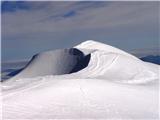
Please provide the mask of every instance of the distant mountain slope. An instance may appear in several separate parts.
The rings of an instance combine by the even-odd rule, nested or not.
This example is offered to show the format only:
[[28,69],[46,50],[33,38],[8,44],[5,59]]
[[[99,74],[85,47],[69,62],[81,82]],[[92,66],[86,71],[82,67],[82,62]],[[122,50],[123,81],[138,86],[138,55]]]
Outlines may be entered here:
[[160,56],[148,55],[150,56],[141,57],[140,59],[144,61],[153,63],[158,64],[160,65]]

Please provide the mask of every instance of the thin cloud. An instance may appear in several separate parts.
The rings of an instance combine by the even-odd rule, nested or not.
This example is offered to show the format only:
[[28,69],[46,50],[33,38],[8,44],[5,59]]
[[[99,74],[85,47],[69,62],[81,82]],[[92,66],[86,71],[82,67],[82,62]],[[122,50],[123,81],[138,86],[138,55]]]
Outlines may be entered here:
[[[85,40],[90,39],[98,40],[117,47],[122,48],[127,50],[140,48],[144,47],[147,48],[151,45],[157,47],[158,45],[158,29],[159,21],[158,14],[159,2],[137,2],[139,1],[131,2],[77,2],[73,1],[67,2],[57,2],[53,1],[45,2],[44,1],[36,2],[31,1],[22,3],[29,7],[26,9],[19,9],[22,7],[13,8],[17,10],[11,11],[3,12],[1,16],[2,20],[2,49],[4,49],[2,55],[2,59],[11,59],[12,57],[21,56],[25,58],[25,56],[31,56],[36,53],[42,51],[50,49],[54,49],[62,47],[67,47],[72,44],[73,45],[81,42]],[[21,44],[20,48],[24,55],[17,49],[17,44]],[[30,48],[28,51],[28,47]]]
[[88,3],[82,2],[83,3],[75,2],[35,2],[31,2],[27,3],[28,2],[24,3],[33,8],[28,10],[20,9],[14,12],[7,12],[3,14],[2,15],[2,35],[6,36],[11,36],[24,35],[25,33],[29,33],[36,34],[44,32],[44,36],[46,32],[50,32],[75,30],[80,29],[93,29],[102,28],[109,29],[112,27],[120,27],[129,26],[140,25],[138,29],[141,29],[144,25],[145,27],[151,24],[157,24],[158,22],[158,15],[156,17],[155,14],[158,14],[158,6],[155,2],[146,2],[148,3],[142,2],[134,2],[133,4],[129,2],[122,3],[120,2],[113,2],[109,4],[101,4],[101,2],[86,2]]

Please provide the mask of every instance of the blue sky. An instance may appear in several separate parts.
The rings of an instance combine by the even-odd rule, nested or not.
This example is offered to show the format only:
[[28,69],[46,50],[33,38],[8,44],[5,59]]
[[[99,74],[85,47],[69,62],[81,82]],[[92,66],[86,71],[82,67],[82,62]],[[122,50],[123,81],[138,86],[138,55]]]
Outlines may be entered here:
[[26,2],[22,1],[6,2],[7,1],[1,3],[2,35],[2,61],[18,60],[23,59],[29,59],[35,54],[39,52],[54,49],[71,47],[84,41],[90,39],[102,42],[119,48],[127,51],[136,50],[140,49],[144,51],[148,49],[158,49],[159,44],[158,27],[159,23],[158,18],[158,8],[159,2],[101,2],[77,2],[73,1],[69,2],[58,2],[50,1],[46,2],[42,1],[36,2],[31,1]]

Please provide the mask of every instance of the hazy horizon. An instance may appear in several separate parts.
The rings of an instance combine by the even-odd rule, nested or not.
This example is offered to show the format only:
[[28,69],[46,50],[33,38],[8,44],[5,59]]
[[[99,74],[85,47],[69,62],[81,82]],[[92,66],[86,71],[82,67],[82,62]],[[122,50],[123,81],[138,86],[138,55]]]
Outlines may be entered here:
[[159,44],[158,25],[159,27],[158,12],[159,2],[141,2],[137,1],[133,2],[79,2],[72,1],[68,2],[57,2],[53,1],[47,2],[41,1],[37,2],[29,1],[3,1],[1,5],[2,31],[2,62],[16,60],[27,59],[31,58],[35,54],[44,51],[55,49],[65,48],[72,47],[86,40],[96,40],[100,42],[114,46],[126,51],[130,52],[132,49],[138,53],[144,51],[146,55],[148,51],[157,52],[159,48]]

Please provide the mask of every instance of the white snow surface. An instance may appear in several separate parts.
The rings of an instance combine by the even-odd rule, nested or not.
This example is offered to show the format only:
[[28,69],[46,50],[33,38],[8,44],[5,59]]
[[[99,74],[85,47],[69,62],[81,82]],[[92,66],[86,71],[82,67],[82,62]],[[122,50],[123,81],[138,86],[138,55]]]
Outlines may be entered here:
[[[67,49],[54,52],[52,51],[37,54],[23,70],[12,78],[1,83],[2,91],[2,118],[5,119],[128,119],[158,119],[159,115],[158,113],[159,71],[159,65],[144,62],[132,55],[123,51],[108,45],[90,40],[73,47],[76,49]],[[91,55],[87,66],[76,72],[70,73],[87,55]]]

